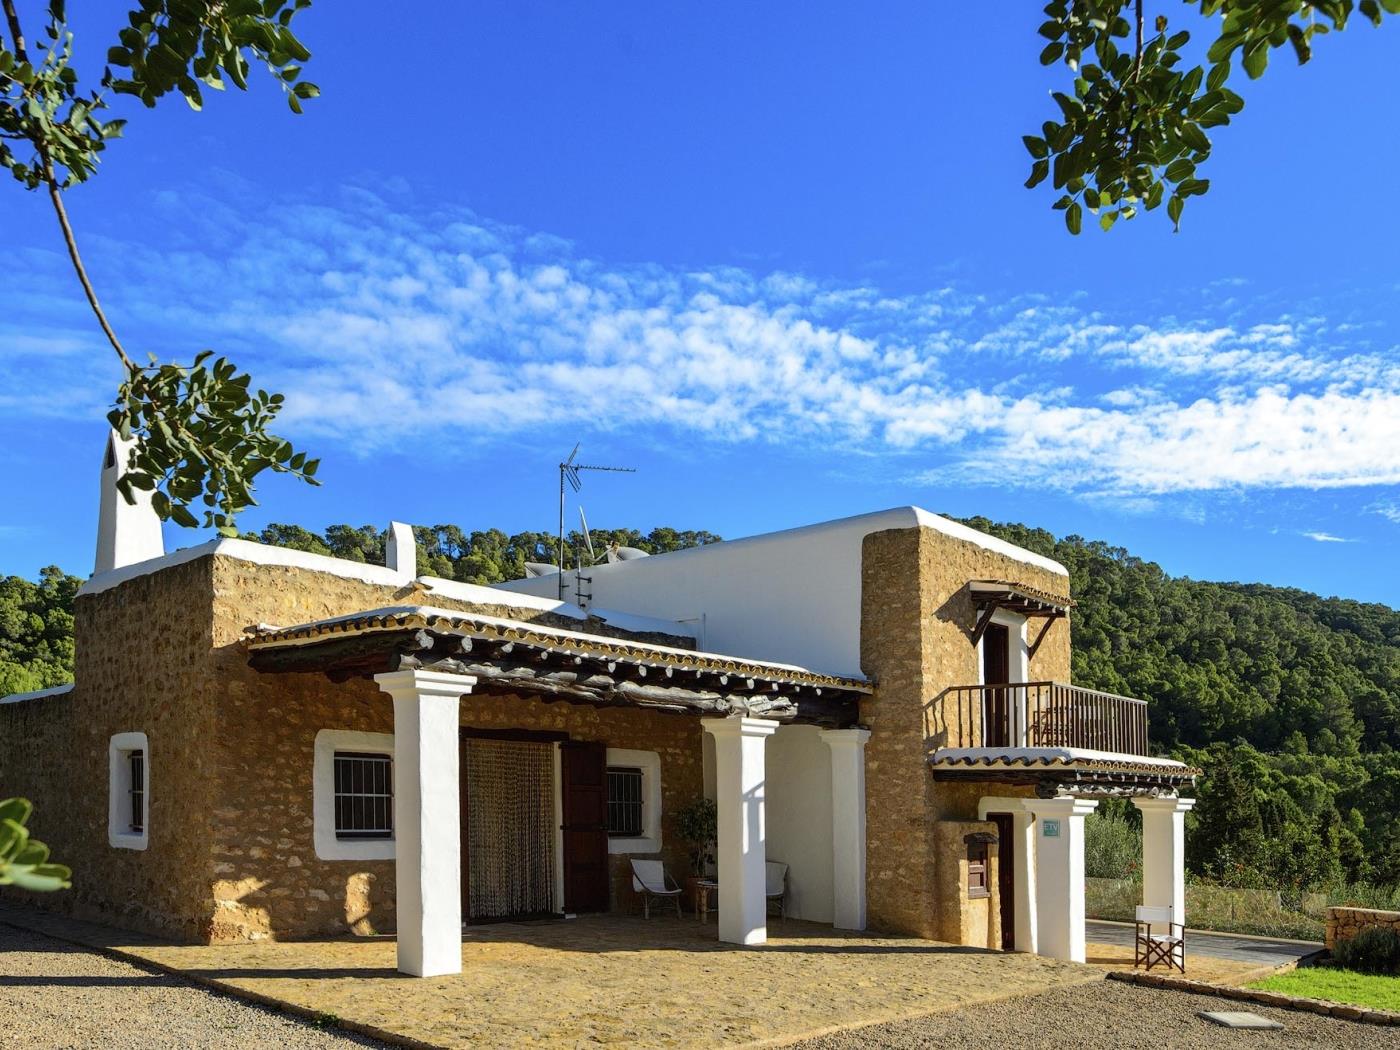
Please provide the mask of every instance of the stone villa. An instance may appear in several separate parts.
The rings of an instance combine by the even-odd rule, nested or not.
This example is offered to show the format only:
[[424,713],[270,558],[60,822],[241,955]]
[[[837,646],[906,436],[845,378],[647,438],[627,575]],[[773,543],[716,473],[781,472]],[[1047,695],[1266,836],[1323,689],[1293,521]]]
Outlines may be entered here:
[[765,860],[786,863],[786,913],[798,919],[1083,960],[1084,819],[1105,795],[1129,795],[1144,814],[1144,902],[1184,910],[1184,816],[1195,771],[1149,754],[1146,703],[1069,685],[1072,603],[1066,569],[1050,560],[912,506],[490,588],[416,575],[412,530],[394,524],[386,566],[366,565],[227,538],[166,554],[150,506],[125,504],[114,491],[120,447],[112,438],[105,467],[96,571],[76,598],[76,669],[72,686],[0,699],[0,797],[24,795],[36,802],[35,830],[75,872],[73,891],[43,901],[87,918],[193,941],[216,942],[397,930],[399,969],[419,976],[459,971],[462,923],[634,908],[629,858],[659,858],[678,880],[690,873],[675,814],[702,796],[717,802],[718,938],[756,946],[766,937]]

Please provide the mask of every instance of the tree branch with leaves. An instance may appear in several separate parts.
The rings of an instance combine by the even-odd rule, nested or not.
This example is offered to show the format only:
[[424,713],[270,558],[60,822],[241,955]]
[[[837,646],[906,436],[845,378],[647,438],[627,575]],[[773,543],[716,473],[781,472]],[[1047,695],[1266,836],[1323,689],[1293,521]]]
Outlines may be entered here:
[[[96,89],[84,89],[73,66],[74,36],[68,27],[63,0],[48,0],[41,53],[29,47],[15,0],[1,0],[8,40],[0,39],[0,162],[25,189],[47,192],[72,264],[92,312],[126,374],[107,418],[124,439],[137,439],[118,485],[127,501],[134,502],[136,490],[149,491],[157,514],[187,527],[212,526],[227,535],[236,535],[236,514],[254,503],[254,478],[265,470],[291,474],[314,485],[318,463],[268,429],[284,403],[281,395],[252,389],[251,378],[226,359],[204,350],[188,365],[159,361],[151,354],[142,365],[125,348],[104,311],[80,253],[64,201],[64,192],[94,176],[109,141],[122,135],[125,120],[104,118],[114,98],[131,95],[149,108],[176,92],[196,111],[203,107],[203,87],[222,91],[228,82],[245,90],[253,63],[261,64],[282,88],[292,111],[301,114],[303,102],[320,94],[315,85],[301,78],[302,65],[311,55],[290,28],[295,15],[309,6],[311,0],[141,0],[117,34]],[[203,522],[190,508],[202,506]]]
[[1035,187],[1048,178],[1059,195],[1054,203],[1072,235],[1081,231],[1085,210],[1097,215],[1102,230],[1163,205],[1177,230],[1187,199],[1208,192],[1210,182],[1197,173],[1213,152],[1208,130],[1229,124],[1245,103],[1230,86],[1237,58],[1251,81],[1263,76],[1273,50],[1290,46],[1300,64],[1310,61],[1314,37],[1345,29],[1356,12],[1376,27],[1386,14],[1400,14],[1400,0],[1162,0],[1154,8],[1179,10],[1184,2],[1219,27],[1205,54],[1205,64],[1183,68],[1182,53],[1192,38],[1188,29],[1171,31],[1166,13],[1154,13],[1149,34],[1144,0],[1053,0],[1044,7],[1042,65],[1064,64],[1072,76],[1070,89],[1051,93],[1061,119],[1044,121],[1040,134],[1022,137],[1033,161],[1026,187]]

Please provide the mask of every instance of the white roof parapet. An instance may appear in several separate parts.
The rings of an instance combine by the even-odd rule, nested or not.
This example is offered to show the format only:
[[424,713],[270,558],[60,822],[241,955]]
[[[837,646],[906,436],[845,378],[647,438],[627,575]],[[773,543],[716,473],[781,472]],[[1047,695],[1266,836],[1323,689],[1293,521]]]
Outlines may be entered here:
[[[366,564],[314,553],[231,538],[221,538],[93,576],[80,587],[78,595],[100,593],[129,580],[210,555],[219,555],[262,565],[300,568],[386,586],[403,586],[413,581],[411,560],[405,577],[402,568]],[[533,609],[583,621],[593,616],[619,629],[633,632],[662,633],[684,638],[698,638],[697,627],[674,621],[594,607],[588,610],[566,602],[464,582],[424,576],[416,578],[428,592],[448,598],[487,605]],[[394,554],[408,545],[401,537]],[[417,560],[413,548],[408,546],[407,558]],[[393,523],[400,528],[412,534],[408,526]]]
[[74,687],[73,682],[63,685],[30,692],[9,694],[4,696],[0,696],[0,704],[9,704],[18,703],[63,695],[71,691]]

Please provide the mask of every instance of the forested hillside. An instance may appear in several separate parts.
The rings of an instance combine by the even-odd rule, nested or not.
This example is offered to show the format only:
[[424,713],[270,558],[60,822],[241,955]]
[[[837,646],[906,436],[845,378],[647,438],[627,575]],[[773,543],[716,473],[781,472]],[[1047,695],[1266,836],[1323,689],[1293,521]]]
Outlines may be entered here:
[[[1069,567],[1078,607],[1073,615],[1074,679],[1079,684],[1149,700],[1153,745],[1204,768],[1189,844],[1191,868],[1198,874],[1234,884],[1291,887],[1361,881],[1400,883],[1400,611],[1266,585],[1207,583],[1172,576],[1120,548],[1023,526],[970,518],[966,523],[1055,558]],[[35,689],[67,681],[72,673],[71,603],[78,581],[51,567],[37,583],[11,576],[0,582],[0,692]],[[467,532],[447,525],[417,529],[420,572],[481,584],[522,576],[525,561],[554,562],[556,538],[546,533]],[[373,527],[332,526],[320,534],[293,525],[274,525],[248,538],[372,563],[383,561],[383,532]],[[595,550],[613,541],[657,553],[719,540],[712,533],[659,528],[645,534],[634,530],[593,530]],[[568,539],[570,551],[580,550],[577,533]]]
[[1400,678],[1400,612],[1387,607],[1258,584],[1209,583],[1168,576],[1159,566],[1103,543],[1072,537],[1060,539],[1043,530],[975,518],[966,523],[1057,559],[1069,568],[1077,608],[1073,615],[1073,670],[1075,683],[1150,700],[1150,736],[1155,746],[1205,769],[1187,852],[1193,871],[1239,885],[1294,886],[1363,881],[1400,883]]

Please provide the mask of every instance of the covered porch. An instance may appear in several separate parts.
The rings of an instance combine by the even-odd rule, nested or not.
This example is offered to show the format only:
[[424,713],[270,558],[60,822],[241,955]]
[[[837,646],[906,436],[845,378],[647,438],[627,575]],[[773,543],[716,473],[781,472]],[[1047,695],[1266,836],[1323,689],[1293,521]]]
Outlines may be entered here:
[[[768,796],[785,792],[790,806],[814,785],[827,797],[813,809],[825,826],[798,843],[785,820],[788,848],[823,873],[813,893],[827,895],[826,915],[837,928],[860,930],[865,923],[864,731],[857,726],[858,699],[871,688],[861,680],[832,678],[785,665],[750,662],[623,637],[594,635],[487,614],[403,605],[283,629],[261,626],[248,631],[248,663],[263,674],[320,674],[334,682],[371,678],[392,702],[392,839],[378,843],[394,870],[398,971],[422,977],[461,972],[463,922],[475,908],[483,857],[531,821],[540,833],[509,863],[530,865],[525,910],[542,915],[570,915],[607,909],[610,873],[618,874],[616,840],[609,837],[609,783],[616,754],[623,754],[639,786],[671,761],[699,783],[699,766],[717,813],[718,922],[698,935],[740,945],[763,944],[767,936]],[[521,726],[533,724],[529,714],[557,701],[565,708],[645,713],[649,724],[675,726],[677,742],[659,766],[654,751],[613,749],[611,741],[570,739],[568,732],[511,731],[510,709],[521,712]],[[470,819],[485,807],[471,795],[494,768],[472,756],[518,750],[525,774],[498,765],[502,776],[534,778],[523,802],[480,834]],[[652,855],[659,847],[660,794],[649,809],[639,804],[636,836],[625,844],[629,852]],[[499,716],[491,729],[473,729],[467,709],[488,702]]]
[[1185,924],[1185,815],[1196,803],[1179,792],[1193,785],[1200,772],[1175,760],[1055,747],[989,748],[940,748],[930,756],[929,763],[935,780],[986,786],[987,793],[978,800],[978,820],[995,821],[1000,829],[999,857],[1009,861],[1009,870],[1001,871],[1000,905],[1004,928],[1014,930],[1014,950],[1078,962],[1086,962],[1085,865],[1085,822],[1105,796],[1129,798],[1141,813],[1143,832],[1143,905],[1172,908],[1175,922]]

